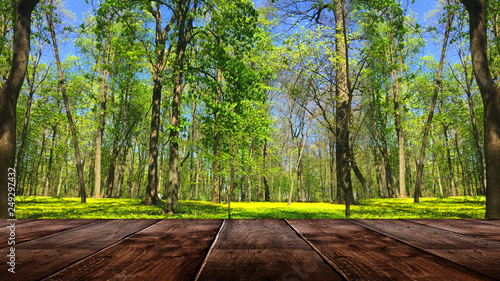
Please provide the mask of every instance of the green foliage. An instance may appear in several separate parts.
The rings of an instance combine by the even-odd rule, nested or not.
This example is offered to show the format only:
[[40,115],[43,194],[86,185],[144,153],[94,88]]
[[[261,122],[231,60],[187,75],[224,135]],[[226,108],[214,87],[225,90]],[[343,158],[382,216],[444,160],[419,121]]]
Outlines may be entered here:
[[[149,206],[141,205],[139,199],[87,199],[87,204],[80,204],[77,198],[25,197],[17,197],[16,202],[17,218],[24,219],[32,218],[39,219],[123,219],[127,218],[142,219],[223,219],[227,218],[227,204],[214,204],[202,201],[180,201],[181,212],[174,215],[162,215],[160,206]],[[351,206],[351,218],[356,219],[474,219],[483,218],[485,207],[485,197],[449,197],[447,198],[422,198],[420,204],[414,204],[412,199],[377,199],[363,200],[360,205]],[[344,219],[344,205],[324,203],[294,203],[290,206],[284,203],[255,202],[251,203],[239,202],[231,202],[231,218],[238,219],[258,219],[285,218],[292,219],[296,218],[309,219],[334,218],[339,219]]]

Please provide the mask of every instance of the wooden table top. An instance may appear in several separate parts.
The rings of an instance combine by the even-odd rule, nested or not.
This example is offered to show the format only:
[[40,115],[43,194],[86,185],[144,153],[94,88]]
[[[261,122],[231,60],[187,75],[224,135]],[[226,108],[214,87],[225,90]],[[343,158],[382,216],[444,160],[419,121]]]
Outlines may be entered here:
[[6,220],[0,221],[0,247],[3,253],[0,260],[0,280],[235,280],[500,280],[500,220],[345,220],[329,219],[307,220],[303,219],[225,220],[30,220],[18,219],[15,223],[15,274],[9,272],[8,255],[11,250],[8,243],[11,233]]

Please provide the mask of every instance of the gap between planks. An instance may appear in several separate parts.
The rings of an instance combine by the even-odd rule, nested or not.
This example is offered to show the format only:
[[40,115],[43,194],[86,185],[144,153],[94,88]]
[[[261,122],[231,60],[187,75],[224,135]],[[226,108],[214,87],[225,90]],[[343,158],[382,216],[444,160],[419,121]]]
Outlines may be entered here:
[[194,279],[194,281],[197,281],[202,271],[205,266],[210,254],[211,254],[215,245],[218,241],[219,239],[219,235],[226,221],[226,219],[224,219],[221,224],[216,234],[215,238],[205,256],[201,264],[198,269]]
[[344,280],[349,280],[349,279],[346,273],[339,267],[334,263],[327,257],[316,247],[311,243],[291,224],[289,222],[286,218],[284,220],[294,231],[297,235],[298,236],[308,244],[316,253],[320,255],[323,260],[332,267],[332,269],[336,271]]

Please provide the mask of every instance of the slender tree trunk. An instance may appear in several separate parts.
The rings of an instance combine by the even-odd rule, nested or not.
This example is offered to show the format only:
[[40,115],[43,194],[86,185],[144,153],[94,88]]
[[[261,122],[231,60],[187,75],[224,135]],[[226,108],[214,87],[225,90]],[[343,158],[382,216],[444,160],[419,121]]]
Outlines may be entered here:
[[129,165],[127,181],[127,198],[131,199],[132,197],[132,186],[133,186],[132,182],[134,165],[135,155],[135,143],[132,143],[131,147],[132,147],[131,153],[131,157]]
[[[42,127],[42,146],[39,157],[38,158],[37,164],[35,172],[34,189],[34,196],[37,196],[38,176],[39,172],[40,169],[40,174],[43,174],[43,153],[44,154],[46,138],[45,129],[46,128]],[[31,196],[31,192],[30,190],[30,194]],[[41,166],[41,170],[40,167],[40,165]]]
[[115,171],[115,175],[113,183],[113,187],[115,196],[122,197],[118,195],[122,189],[118,187],[120,186],[119,181],[123,173],[122,174],[123,169],[122,164],[122,157],[125,156],[126,158],[126,153],[124,154],[126,134],[130,103],[129,97],[130,85],[126,88],[125,97],[124,111],[123,124],[123,129],[121,130],[120,143],[116,160]]
[[[77,170],[78,178],[79,190],[79,194],[81,198],[81,203],[86,203],[86,194],[82,163],[79,147],[77,134],[73,119],[70,108],[65,86],[65,81],[62,69],[56,37],[53,17],[51,11],[47,11],[46,15],[52,40],[54,52],[56,59],[57,66],[59,75],[59,84],[65,105],[66,113],[70,129],[72,136],[75,153],[76,166]],[[52,0],[45,0],[46,7],[53,4]]]
[[270,194],[268,181],[267,176],[267,139],[266,139],[264,144],[263,153],[263,164],[264,175],[263,177],[265,190],[264,188],[264,200],[267,202],[271,201],[270,200]]
[[35,92],[30,90],[29,93],[27,101],[26,110],[21,137],[21,138],[17,155],[16,167],[15,169],[17,173],[16,174],[16,185],[18,185],[20,176],[21,176],[22,170],[21,171],[22,165],[23,157],[26,138],[29,121],[31,110],[31,106],[34,93]]
[[289,156],[289,171],[290,189],[288,201],[288,205],[290,206],[292,201],[293,191],[294,180],[293,176],[292,167],[292,159],[291,161],[292,154],[292,150],[290,147]]
[[455,79],[461,84],[464,91],[466,92],[468,101],[469,113],[470,114],[474,137],[475,142],[474,142],[478,159],[477,159],[479,171],[480,181],[482,192],[485,192],[486,188],[486,171],[484,165],[483,151],[480,144],[479,133],[478,131],[474,108],[474,104],[472,96],[472,86],[473,72],[469,78],[469,74],[466,60],[462,54],[462,49],[459,49],[458,53],[463,67],[463,71],[465,76],[465,85],[462,84],[459,79],[455,75]]
[[220,157],[220,134],[218,131],[219,115],[218,117],[220,102],[221,104],[221,97],[222,93],[221,93],[220,89],[222,82],[221,70],[217,69],[216,79],[219,86],[215,93],[215,104],[216,108],[214,112],[214,145],[213,149],[214,161],[213,165],[214,173],[214,186],[212,203],[220,203],[221,199],[219,196],[220,192],[220,172],[221,168]]
[[[360,170],[355,159],[353,154],[351,154],[351,164],[354,172],[359,181],[360,181],[362,188],[363,191],[367,191],[368,189],[368,184],[366,180]],[[352,203],[357,202],[354,200],[356,199],[352,197],[351,200]],[[351,194],[352,196],[352,193]]]
[[200,184],[199,180],[200,180],[201,167],[200,158],[199,154],[197,154],[196,161],[196,168],[195,185],[195,200],[199,200],[199,190]]
[[[424,167],[425,151],[428,137],[433,117],[435,105],[441,84],[441,77],[448,40],[449,35],[453,22],[454,17],[454,13],[450,11],[448,14],[444,39],[441,51],[441,55],[436,78],[436,82],[433,96],[430,109],[426,123],[426,128],[425,126],[422,142],[419,159],[418,161],[417,174],[415,185],[414,199],[414,203],[419,203],[421,188],[422,176]],[[451,4],[451,0],[448,0],[448,4],[453,5],[455,4],[455,0]]]
[[[192,200],[195,187],[195,183],[193,182],[194,178],[195,171],[194,168],[194,157],[195,153],[191,153],[190,160],[190,183],[189,196],[189,200]],[[196,105],[196,101],[193,101],[191,116],[191,127],[190,134],[194,140],[196,140],[195,131],[195,126],[196,118],[195,118],[197,103]],[[194,143],[193,145],[193,152],[194,150]]]
[[[247,198],[248,202],[251,202],[252,195],[251,184],[251,167],[252,166],[248,165],[247,178]],[[253,147],[252,146],[253,144],[254,143],[250,144],[249,155],[249,159],[253,159],[252,158]]]
[[325,181],[326,173],[324,173],[323,165],[323,161],[321,152],[321,148],[318,147],[319,165],[320,178],[322,194],[322,202],[325,202],[326,196],[326,188]]
[[16,110],[19,94],[23,84],[28,64],[30,44],[31,18],[31,14],[39,0],[16,0],[14,3],[14,20],[13,49],[12,62],[8,78],[4,84],[0,87],[0,160],[0,200],[0,218],[15,218],[14,214],[8,212],[8,199],[10,191],[15,189],[15,170],[14,166],[15,162],[16,144]]
[[335,200],[335,185],[336,187],[335,181],[335,177],[336,173],[335,168],[335,142],[332,135],[329,135],[329,140],[330,160],[330,189],[331,201],[334,202]]
[[262,175],[259,173],[257,177],[258,178],[257,183],[257,201],[260,202],[262,201]]
[[[394,99],[395,121],[396,130],[398,142],[399,160],[399,188],[396,189],[398,198],[406,198],[406,184],[405,180],[406,174],[406,170],[405,151],[403,131],[401,123],[401,116],[399,96],[400,85],[398,77],[396,70],[393,70],[392,75],[394,83],[393,87]],[[400,68],[400,73],[402,73],[402,62]]]
[[50,174],[52,167],[53,155],[53,151],[56,144],[55,138],[56,136],[57,129],[57,125],[53,126],[52,143],[52,145],[50,151],[49,161],[46,173],[44,186],[43,195],[44,196],[48,196],[49,194],[49,190]]
[[[34,196],[37,196],[37,192],[38,182],[40,183],[40,187],[42,188],[43,176],[43,166],[44,160],[43,162],[45,148],[46,144],[46,136],[45,132],[46,132],[44,127],[42,127],[42,147],[40,152],[39,159],[37,163],[37,167],[35,173],[34,192]],[[39,182],[38,179],[39,170],[40,170],[40,174],[42,178]]]
[[35,86],[35,82],[37,70],[42,52],[43,47],[39,47],[41,48],[37,56],[35,56],[33,64],[33,69],[31,75],[27,72],[26,74],[26,78],[29,85],[27,102],[25,115],[21,137],[17,154],[16,167],[15,166],[16,174],[16,185],[21,182],[19,180],[22,173],[22,165],[24,150],[26,139],[27,131],[29,123],[32,103],[34,94],[37,90],[39,86],[45,79],[49,71],[47,71],[42,79],[38,84],[38,86]]
[[109,75],[108,71],[104,70],[102,75],[101,90],[101,100],[99,118],[99,126],[97,132],[96,145],[94,171],[95,175],[94,192],[94,198],[102,198],[101,185],[101,157],[102,151],[101,153],[102,142],[104,134],[105,124],[105,118],[107,95],[107,86],[106,82]]
[[445,142],[447,154],[448,167],[449,171],[450,177],[451,186],[452,196],[458,196],[457,187],[456,183],[451,159],[451,155],[449,146],[448,141],[448,135],[447,130],[448,126],[443,125],[444,134],[445,138]]
[[[56,195],[59,199],[60,195],[61,187],[62,183],[64,168],[64,163],[61,166],[60,174],[59,179],[59,181],[56,192]],[[66,161],[66,160],[64,157],[64,161],[65,163]]]
[[[288,205],[291,205],[291,203],[293,195],[293,183],[294,181],[292,171],[292,159],[291,161],[292,154],[292,150],[290,150],[289,159],[290,163],[289,167],[290,179],[291,183],[290,190]],[[306,131],[305,137],[305,139],[303,135],[302,137],[299,144],[299,151],[297,163],[301,163],[304,149],[308,138],[307,132]],[[298,174],[299,166],[298,164],[296,170],[295,174],[299,175]],[[298,189],[298,193],[300,192]]]

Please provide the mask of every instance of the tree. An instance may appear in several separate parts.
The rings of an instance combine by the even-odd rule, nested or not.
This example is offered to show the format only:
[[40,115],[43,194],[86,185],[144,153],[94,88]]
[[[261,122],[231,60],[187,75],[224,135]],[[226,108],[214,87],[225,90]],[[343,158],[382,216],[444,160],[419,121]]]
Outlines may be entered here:
[[434,93],[431,104],[425,127],[417,170],[417,176],[415,184],[414,199],[414,203],[419,203],[419,199],[421,190],[421,186],[422,174],[424,166],[425,152],[428,137],[431,126],[432,121],[436,102],[442,81],[441,82],[441,77],[447,45],[453,22],[455,11],[455,2],[452,3],[451,0],[448,0],[446,28],[444,36],[441,52],[440,60],[436,77],[436,82],[434,90]]
[[477,83],[479,87],[483,101],[484,109],[484,142],[486,169],[486,219],[500,219],[500,172],[500,132],[500,91],[491,74],[488,60],[487,51],[486,14],[487,0],[461,0],[469,14],[470,47],[472,58],[472,63]]
[[39,0],[14,0],[14,16],[13,54],[11,68],[7,79],[0,89],[0,160],[0,185],[0,218],[14,217],[8,213],[8,201],[9,193],[15,192],[14,187],[15,170],[14,172],[16,145],[16,112],[17,102],[27,69],[29,56],[30,44],[31,18],[31,14]]
[[[47,35],[43,30],[45,26],[43,23],[43,17],[40,13],[35,19],[36,31],[37,29],[36,38],[36,49],[32,52],[31,69],[28,66],[26,77],[28,85],[28,93],[25,116],[19,146],[17,153],[16,168],[16,185],[20,185],[20,177],[22,173],[22,165],[24,153],[24,149],[26,145],[26,139],[28,127],[30,120],[31,109],[34,95],[44,83],[45,79],[50,71],[50,66],[48,67],[40,64],[40,60],[46,44],[46,39]],[[45,69],[40,71],[39,67]],[[42,71],[45,71],[44,75]]]
[[68,97],[66,91],[65,83],[65,79],[62,68],[56,36],[55,30],[54,19],[54,11],[53,0],[45,0],[44,7],[46,8],[45,12],[51,37],[58,70],[59,78],[59,84],[61,92],[62,93],[66,111],[66,113],[72,137],[75,153],[75,157],[78,176],[79,191],[81,199],[81,203],[86,203],[86,194],[84,178],[84,169],[82,163],[80,152],[80,148],[78,142],[78,138],[76,129],[72,114],[69,105]]

